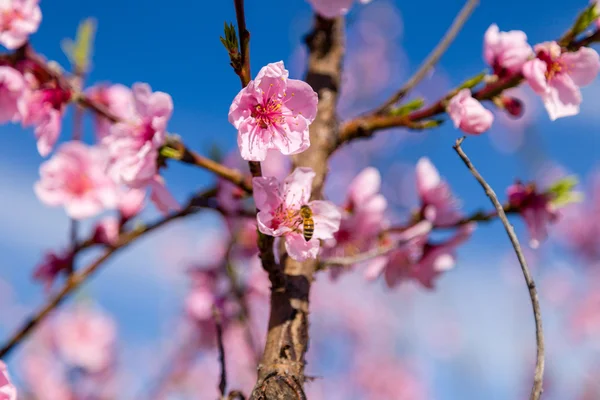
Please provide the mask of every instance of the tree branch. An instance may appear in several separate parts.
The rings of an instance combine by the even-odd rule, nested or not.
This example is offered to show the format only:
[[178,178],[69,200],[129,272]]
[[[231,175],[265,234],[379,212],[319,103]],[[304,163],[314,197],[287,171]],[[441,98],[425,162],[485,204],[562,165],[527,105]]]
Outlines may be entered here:
[[458,34],[478,4],[479,0],[468,0],[455,18],[452,24],[435,48],[432,51],[414,74],[398,92],[397,92],[382,105],[375,110],[372,114],[385,114],[393,106],[404,97],[419,83],[423,80],[431,68],[435,66],[439,60],[447,50]]
[[383,246],[376,247],[368,251],[351,256],[341,257],[333,257],[322,260],[319,266],[318,270],[323,270],[332,267],[347,267],[385,255],[403,244],[398,242],[393,242],[393,243]]
[[509,237],[520,264],[529,292],[534,316],[536,331],[536,346],[537,350],[536,365],[534,376],[534,381],[530,397],[530,400],[538,400],[543,390],[542,386],[545,360],[544,357],[544,337],[543,333],[541,312],[535,284],[528,267],[519,242],[513,227],[507,219],[505,212],[494,191],[479,173],[469,159],[460,146],[465,138],[463,137],[458,139],[453,147],[473,175],[480,184],[495,207]]
[[226,367],[225,352],[223,342],[223,332],[222,325],[221,316],[217,308],[214,305],[212,310],[215,323],[217,340],[217,345],[219,354],[220,370],[220,378],[219,385],[218,387],[223,400],[226,396],[227,378]]
[[51,297],[45,305],[31,316],[7,341],[0,349],[0,360],[6,356],[20,343],[27,337],[36,326],[40,323],[72,293],[90,278],[104,262],[136,240],[141,237],[172,221],[194,213],[198,211],[200,207],[207,207],[207,199],[215,195],[215,190],[211,189],[200,194],[191,199],[187,205],[179,211],[171,214],[149,225],[122,234],[115,245],[105,250],[105,252],[93,262],[79,272],[70,275],[62,289]]
[[[310,287],[317,264],[317,259],[299,263],[288,257],[282,249],[281,263],[285,273],[285,285],[282,289],[273,285],[271,293],[269,325],[265,349],[258,373],[258,381],[251,396],[253,400],[290,399],[306,399],[303,386],[306,379],[304,374],[305,358],[309,340],[308,325]],[[341,76],[341,67],[344,50],[344,23],[341,17],[334,20],[326,19],[316,15],[313,30],[306,40],[309,50],[308,71],[306,80],[319,95],[319,100],[316,120],[310,125],[310,136],[311,146],[303,153],[293,156],[293,167],[311,167],[315,173],[312,188],[312,199],[322,199],[322,190],[328,170],[328,158],[335,146],[338,126],[336,107]]]
[[[406,115],[383,115],[373,112],[365,116],[358,117],[346,122],[341,126],[338,138],[338,142],[334,150],[346,143],[359,138],[366,138],[371,136],[377,131],[391,128],[400,127],[411,129],[425,129],[430,127],[422,122],[446,112],[445,105],[449,98],[453,96],[456,90],[452,90],[435,103],[426,108],[412,112]],[[506,90],[517,86],[523,82],[524,76],[520,73],[500,79],[495,82],[488,84],[479,90],[472,93],[473,97],[481,101],[490,100],[499,95]],[[600,41],[600,33],[597,31],[577,41],[573,42],[567,46],[571,51],[575,51],[582,47],[587,46],[593,43]]]

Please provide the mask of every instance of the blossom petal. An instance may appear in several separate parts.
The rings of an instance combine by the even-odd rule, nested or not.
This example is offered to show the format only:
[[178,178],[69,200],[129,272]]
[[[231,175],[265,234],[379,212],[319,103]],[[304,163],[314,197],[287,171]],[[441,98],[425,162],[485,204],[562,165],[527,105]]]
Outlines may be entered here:
[[316,239],[329,239],[333,238],[334,233],[339,230],[342,215],[339,209],[332,203],[328,201],[316,200],[308,204],[313,213],[314,227],[314,233],[313,237]]
[[575,52],[569,52],[565,53],[561,56],[561,60],[565,66],[568,74],[576,85],[580,87],[588,85],[593,82],[600,70],[600,58],[598,54],[593,48],[584,47]]
[[381,176],[378,170],[373,167],[367,167],[360,172],[351,182],[348,191],[348,196],[354,204],[361,204],[369,198],[379,193],[381,186]]
[[564,74],[560,74],[553,79],[550,89],[542,97],[543,102],[551,120],[555,120],[562,117],[577,115],[579,112],[579,106],[581,103],[581,93],[579,89],[568,75]]
[[255,177],[253,180],[253,195],[256,206],[258,210],[269,212],[277,208],[281,204],[282,200],[279,183],[275,177]]
[[548,84],[546,80],[545,74],[547,69],[547,63],[537,58],[534,59],[526,62],[523,66],[522,72],[528,83],[531,87],[536,93],[541,94],[545,93],[548,89]]
[[295,233],[290,233],[285,236],[285,247],[288,254],[291,258],[297,261],[304,261],[308,259],[313,259],[317,257],[320,245],[319,240],[314,240],[306,241],[302,235]]
[[316,175],[314,171],[310,168],[304,167],[298,167],[284,180],[283,187],[283,194],[285,203],[288,208],[292,208],[299,209],[301,205],[308,203],[312,192],[312,184],[313,180]]
[[289,79],[286,87],[284,105],[298,118],[304,117],[310,124],[315,118],[317,113],[318,95],[309,84],[301,80]]

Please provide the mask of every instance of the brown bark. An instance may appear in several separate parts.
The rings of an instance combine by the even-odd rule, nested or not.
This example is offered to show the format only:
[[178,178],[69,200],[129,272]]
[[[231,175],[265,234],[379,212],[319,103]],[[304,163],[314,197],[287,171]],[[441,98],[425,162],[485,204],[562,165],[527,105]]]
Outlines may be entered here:
[[[283,289],[273,285],[271,296],[271,308],[268,333],[265,349],[258,373],[258,382],[250,399],[305,399],[304,382],[305,355],[308,349],[308,321],[310,288],[317,263],[316,260],[301,263],[293,260],[284,255],[281,260],[285,278]],[[344,49],[343,37],[344,33],[343,19],[327,20],[316,15],[313,31],[306,39],[309,50],[309,60],[306,80],[319,95],[318,114],[310,129],[311,147],[306,151],[293,157],[294,167],[310,167],[317,173],[313,183],[312,199],[320,199],[328,169],[328,158],[337,144],[338,123],[336,115],[336,106],[341,75],[341,66]]]

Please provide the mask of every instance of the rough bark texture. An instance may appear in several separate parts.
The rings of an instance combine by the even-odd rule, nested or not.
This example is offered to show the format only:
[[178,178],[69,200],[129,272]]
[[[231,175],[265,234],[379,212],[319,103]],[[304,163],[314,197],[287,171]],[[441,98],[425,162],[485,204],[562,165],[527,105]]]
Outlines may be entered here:
[[[317,261],[297,262],[284,255],[281,260],[285,281],[285,286],[279,290],[275,284],[271,294],[271,308],[268,334],[264,353],[258,373],[258,381],[251,398],[257,400],[306,399],[303,388],[305,382],[304,369],[309,336],[308,331],[309,298],[310,288]],[[318,115],[310,128],[311,147],[306,151],[293,157],[294,166],[312,167],[316,174],[313,184],[312,199],[322,198],[322,190],[328,170],[328,157],[334,149],[337,141],[338,122],[336,115],[336,106],[341,75],[341,66],[344,49],[343,39],[344,35],[343,19],[326,20],[316,15],[313,32],[306,39],[309,50],[309,62],[306,80],[319,95]]]

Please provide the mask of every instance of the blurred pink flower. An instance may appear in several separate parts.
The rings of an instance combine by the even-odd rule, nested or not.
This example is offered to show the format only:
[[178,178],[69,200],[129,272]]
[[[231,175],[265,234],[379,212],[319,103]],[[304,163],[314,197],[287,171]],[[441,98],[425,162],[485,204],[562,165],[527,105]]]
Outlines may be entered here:
[[456,128],[459,128],[466,133],[473,134],[481,134],[490,128],[494,119],[492,112],[483,107],[479,101],[472,97],[469,89],[462,89],[451,99],[447,107],[447,111]]
[[6,66],[0,66],[0,123],[15,122],[20,119],[20,115],[18,107],[18,102],[25,90],[25,83],[23,75],[14,68]]
[[19,47],[26,43],[30,34],[36,32],[38,28],[42,18],[41,10],[38,4],[40,0],[2,0],[0,3],[0,44],[11,50]]
[[[325,242],[323,257],[351,256],[363,252],[378,245],[378,236],[387,223],[384,215],[387,205],[387,199],[380,193],[381,185],[381,177],[379,171],[373,167],[367,167],[356,176],[350,184],[343,208],[342,218],[339,230],[334,234],[334,238]],[[349,269],[335,268],[331,270],[333,278],[337,277],[339,273]],[[369,268],[372,262],[378,262],[378,259],[373,259],[363,263],[365,268]]]
[[120,194],[117,207],[120,212],[123,219],[128,220],[132,218],[138,214],[144,208],[144,204],[146,196],[146,191],[139,189],[131,188]]
[[484,37],[484,59],[493,69],[494,73],[500,77],[502,77],[520,72],[523,65],[533,55],[533,51],[531,47],[527,42],[527,35],[522,31],[516,30],[505,32],[500,32],[497,24],[492,24],[487,30]]
[[71,91],[56,87],[46,88],[37,88],[37,83],[31,74],[26,74],[26,81],[28,85],[23,95],[19,98],[18,106],[23,126],[35,125],[34,131],[37,141],[38,153],[44,157],[50,154],[60,134],[62,123],[62,118],[66,106],[71,99]]
[[[126,120],[135,116],[135,108],[133,95],[131,89],[121,84],[108,85],[99,85],[91,87],[85,91],[90,100],[102,105],[116,117]],[[100,141],[110,134],[110,128],[113,123],[95,113],[94,117],[96,138]]]
[[117,336],[117,328],[113,318],[97,307],[79,304],[72,308],[61,311],[53,322],[54,339],[59,353],[68,365],[80,367],[91,373],[101,372],[110,366],[114,358],[114,353]]
[[282,61],[271,63],[261,69],[256,78],[240,91],[233,101],[229,111],[229,120],[238,131],[238,146],[243,159],[251,161],[265,161],[268,149],[277,149],[285,155],[297,154],[305,150],[310,146],[309,133],[309,126],[316,116],[318,97],[312,88],[305,82],[288,78],[289,74]]
[[[389,356],[384,356],[380,357],[370,356],[373,359],[368,362],[362,362],[357,365],[357,369],[352,374],[353,378],[352,381],[357,382],[365,399],[383,399],[406,400],[425,400],[430,398],[425,384],[405,365],[401,364],[396,360]],[[375,364],[378,368],[372,368]]]
[[105,150],[100,147],[90,147],[80,141],[72,141],[63,144],[54,156],[40,166],[40,179],[34,186],[35,193],[42,202],[51,206],[64,206],[67,214],[71,217],[77,219],[82,219],[94,216],[107,209],[115,207],[117,202],[117,187],[113,180],[105,173],[108,159]]
[[93,237],[93,242],[111,246],[115,244],[119,240],[120,222],[117,218],[113,217],[106,217],[101,220],[95,225]]
[[110,134],[103,139],[103,143],[108,147],[110,158],[110,171],[116,180],[131,187],[142,187],[148,184],[157,173],[157,164],[158,150],[165,142],[167,124],[173,109],[171,96],[162,92],[152,92],[151,87],[143,83],[135,83],[132,88],[134,110],[130,114],[126,120],[111,125]]
[[[257,216],[258,228],[262,233],[273,236],[285,236],[285,246],[288,253],[293,259],[301,261],[310,258],[316,258],[320,245],[319,239],[331,239],[340,226],[341,214],[335,205],[328,201],[316,200],[309,202],[312,189],[312,184],[315,174],[312,169],[299,167],[280,184],[276,178],[270,177],[253,178],[254,196],[256,206],[260,211]],[[300,214],[301,207],[306,205],[312,210],[314,224],[314,234],[310,240],[306,241],[303,236],[303,220]]]
[[34,271],[33,276],[34,279],[44,284],[47,290],[49,290],[59,273],[68,271],[72,265],[73,255],[70,250],[59,254],[50,251],[46,253],[43,261],[37,265]]
[[75,394],[71,392],[65,371],[57,360],[48,349],[35,349],[26,352],[21,365],[22,373],[25,383],[36,399],[45,400],[76,400]]
[[156,175],[148,182],[150,189],[150,199],[156,207],[160,212],[166,215],[172,210],[179,210],[180,206],[176,199],[172,195],[168,190],[165,185],[164,179],[161,175]]
[[575,340],[579,340],[593,338],[597,338],[600,333],[600,291],[598,291],[596,286],[587,292],[579,302],[578,300],[570,319],[570,333]]
[[398,242],[398,248],[387,255],[387,263],[380,264],[377,269],[373,268],[365,272],[368,279],[374,279],[383,273],[386,283],[390,287],[394,287],[406,280],[418,280],[426,289],[433,289],[435,280],[440,274],[453,268],[456,262],[455,249],[470,237],[476,224],[468,224],[461,226],[451,238],[441,243],[428,243],[428,235],[432,227],[431,223],[426,220],[419,223],[399,234],[395,234],[391,239]]
[[[352,5],[353,0],[308,0],[314,9],[316,13],[324,17],[329,19],[344,15],[348,12]],[[372,0],[359,0],[363,4],[367,4]]]
[[532,89],[541,96],[551,121],[563,117],[579,114],[579,106],[582,101],[580,87],[590,84],[596,77],[600,69],[600,58],[595,50],[587,47],[581,48],[575,52],[563,52],[560,46],[555,42],[546,42],[534,46],[537,56],[524,64],[522,72]]
[[458,201],[453,195],[447,182],[441,179],[438,171],[428,158],[423,157],[417,162],[416,169],[416,180],[417,192],[421,201],[421,214],[435,225],[439,226],[452,225],[462,218],[458,208]]
[[0,400],[17,400],[17,392],[16,387],[12,383],[8,370],[5,364],[0,360]]
[[558,217],[557,211],[551,203],[551,196],[546,193],[541,193],[537,191],[535,184],[524,185],[520,182],[516,182],[507,189],[507,195],[510,206],[518,210],[524,220],[530,235],[530,247],[537,248],[541,241],[545,240],[547,236],[547,225],[556,221]]

